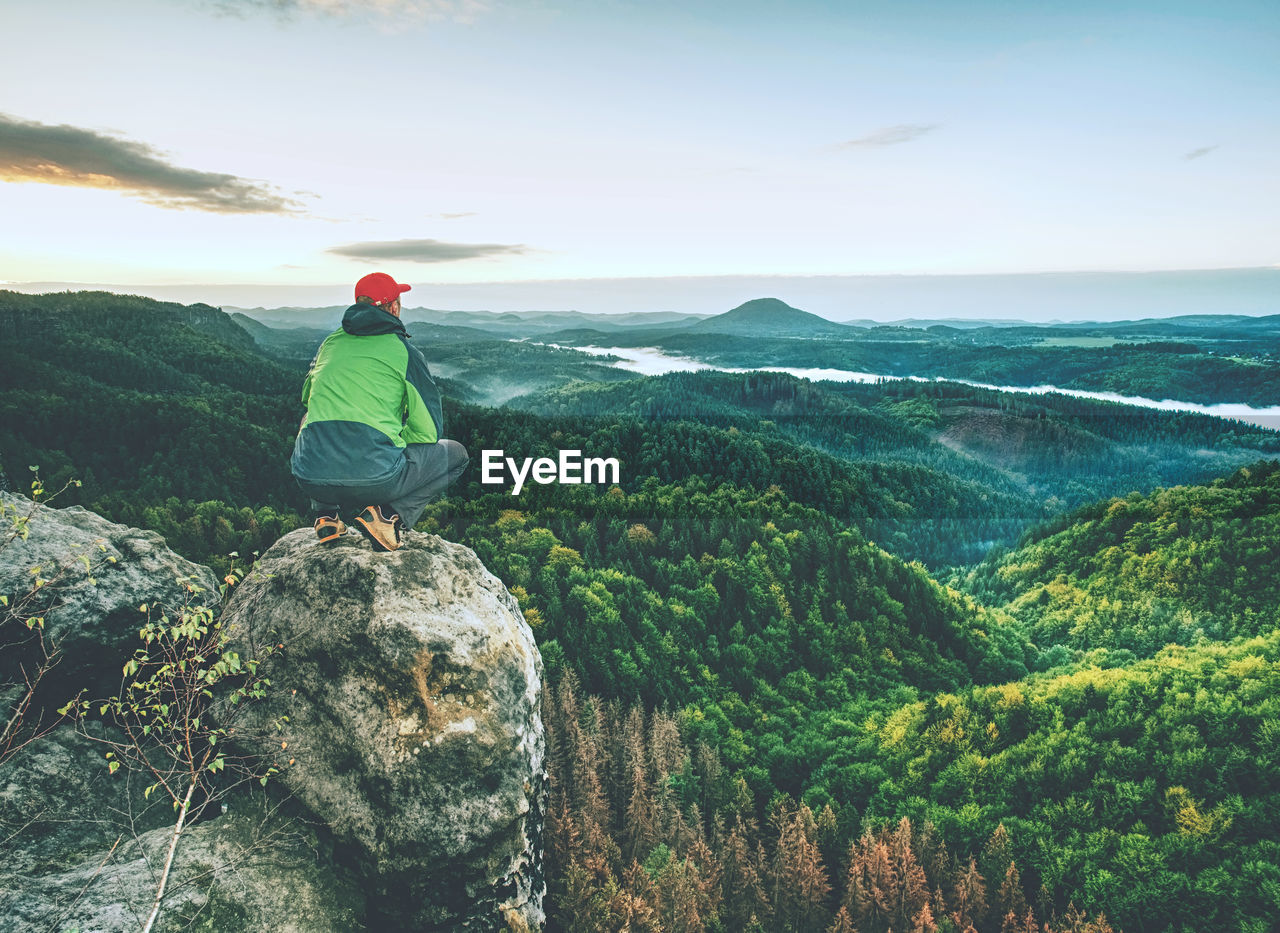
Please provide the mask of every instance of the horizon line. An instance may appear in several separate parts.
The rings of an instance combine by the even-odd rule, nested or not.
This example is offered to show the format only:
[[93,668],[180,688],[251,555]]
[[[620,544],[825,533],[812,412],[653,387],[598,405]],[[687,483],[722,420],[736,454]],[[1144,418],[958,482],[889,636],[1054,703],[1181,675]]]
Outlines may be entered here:
[[[526,284],[603,283],[630,281],[666,281],[732,279],[788,279],[803,280],[826,279],[987,278],[1098,275],[1170,275],[1224,272],[1280,272],[1280,263],[1269,265],[1219,266],[1171,269],[1082,269],[990,272],[882,272],[834,273],[775,273],[747,272],[596,276],[477,280],[461,282],[423,282],[423,287],[509,286]],[[351,287],[348,280],[304,283],[256,282],[247,281],[225,282],[124,282],[108,283],[88,281],[40,280],[26,281],[0,280],[0,288],[47,286],[77,286],[85,289],[142,287],[149,288],[317,288]]]

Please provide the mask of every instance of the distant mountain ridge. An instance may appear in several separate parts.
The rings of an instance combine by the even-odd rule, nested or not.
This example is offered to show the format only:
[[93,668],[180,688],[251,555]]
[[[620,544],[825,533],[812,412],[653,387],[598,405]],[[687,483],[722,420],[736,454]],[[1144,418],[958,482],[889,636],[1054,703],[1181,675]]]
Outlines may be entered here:
[[[1035,321],[1010,317],[906,317],[884,322],[864,316],[837,321],[796,308],[780,298],[764,297],[749,300],[719,315],[672,312],[595,313],[572,310],[466,311],[408,307],[402,314],[406,324],[421,323],[451,327],[472,328],[498,339],[557,339],[566,334],[631,335],[652,331],[654,335],[723,333],[738,336],[785,337],[854,337],[878,328],[967,332],[1035,337],[1086,333],[1122,339],[1204,338],[1209,332],[1229,330],[1242,336],[1280,336],[1280,314],[1257,316],[1237,314],[1188,314],[1165,317],[1140,316],[1118,321],[1065,320]],[[296,307],[256,308],[224,307],[228,311],[275,329],[306,328],[330,330],[337,327],[347,305],[310,308]]]
[[761,298],[748,301],[728,311],[683,328],[686,333],[722,333],[743,336],[797,336],[804,337],[827,336],[853,336],[855,329],[794,307],[777,298]]
[[[475,328],[499,339],[519,338],[542,335],[563,329],[588,327],[605,332],[642,327],[678,328],[690,322],[701,320],[707,316],[663,311],[611,314],[590,313],[573,310],[502,312],[445,310],[422,307],[406,307],[401,315],[406,324],[423,323],[453,327]],[[270,327],[277,328],[337,328],[347,305],[317,308],[282,307],[278,308],[227,308]]]

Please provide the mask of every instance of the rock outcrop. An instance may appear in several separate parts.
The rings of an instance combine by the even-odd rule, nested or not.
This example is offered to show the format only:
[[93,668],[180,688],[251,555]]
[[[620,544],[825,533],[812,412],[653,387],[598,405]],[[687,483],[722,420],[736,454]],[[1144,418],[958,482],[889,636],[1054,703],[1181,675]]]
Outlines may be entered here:
[[[540,718],[541,662],[530,632],[511,596],[468,549],[417,533],[395,554],[376,554],[356,535],[322,548],[306,529],[287,536],[268,551],[223,614],[237,649],[250,656],[266,645],[284,645],[264,662],[271,684],[264,699],[239,707],[235,737],[244,751],[280,769],[264,791],[254,782],[233,792],[184,831],[156,930],[281,931],[501,931],[538,929],[543,923],[541,857],[545,739]],[[96,722],[77,730],[67,723],[0,762],[0,836],[8,840],[0,871],[0,927],[14,931],[77,929],[82,933],[136,928],[147,913],[174,819],[167,800],[142,801],[143,776],[108,772],[97,737],[109,736],[110,727]],[[109,684],[102,697],[118,690],[121,665],[136,647],[140,602],[181,602],[191,584],[216,594],[212,574],[173,555],[156,535],[114,525],[84,510],[34,509],[28,539],[0,547],[0,593],[17,593],[31,564],[67,565],[46,618],[65,654],[58,690],[88,681]],[[93,583],[74,572],[84,551],[93,551]]]
[[[10,493],[0,493],[0,507],[6,519],[0,523],[0,541],[7,537],[14,514],[27,520],[27,537],[16,536],[0,549],[0,593],[16,601],[30,594],[24,612],[43,614],[46,642],[59,650],[59,660],[42,684],[42,693],[59,704],[83,687],[94,697],[118,691],[121,661],[136,648],[138,629],[144,618],[138,606],[157,604],[173,609],[189,598],[210,604],[218,600],[218,583],[212,571],[174,554],[158,534],[116,524],[78,506],[57,510]],[[31,671],[38,650],[30,646],[25,650],[6,650],[0,658],[0,683],[21,682],[20,665]],[[37,578],[48,581],[35,592]]]
[[[354,533],[331,545],[319,545],[308,528],[287,535],[263,556],[253,575],[241,584],[224,617],[232,640],[244,656],[261,656],[266,646],[284,646],[266,661],[273,699],[240,714],[239,727],[260,739],[244,740],[247,752],[274,757],[283,784],[328,827],[370,898],[370,915],[384,929],[441,930],[524,930],[542,925],[541,839],[545,740],[540,715],[541,659],[515,599],[468,549],[433,536],[410,533],[405,547],[391,554],[375,553]],[[289,718],[275,733],[268,727],[283,714]]]

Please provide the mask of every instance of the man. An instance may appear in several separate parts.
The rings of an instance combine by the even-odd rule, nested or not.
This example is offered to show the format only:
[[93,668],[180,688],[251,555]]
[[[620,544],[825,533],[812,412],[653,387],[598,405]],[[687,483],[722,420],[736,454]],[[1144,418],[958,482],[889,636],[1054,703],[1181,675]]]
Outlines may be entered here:
[[428,502],[442,494],[467,466],[468,455],[464,445],[441,437],[443,423],[439,393],[420,350],[410,345],[401,317],[401,295],[412,287],[399,284],[389,275],[378,272],[363,276],[355,286],[356,303],[345,312],[341,328],[325,339],[318,351],[303,386],[302,401],[306,408],[291,460],[292,471],[302,490],[311,496],[317,537],[323,542],[334,541],[346,532],[343,518],[351,519],[376,550],[394,551],[402,543],[402,530],[414,526]]

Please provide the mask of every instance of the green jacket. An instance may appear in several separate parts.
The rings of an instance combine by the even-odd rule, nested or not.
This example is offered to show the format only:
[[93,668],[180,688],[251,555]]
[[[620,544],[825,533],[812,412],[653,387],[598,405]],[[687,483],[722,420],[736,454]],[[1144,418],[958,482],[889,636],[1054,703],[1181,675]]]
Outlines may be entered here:
[[345,312],[341,329],[328,336],[319,348],[303,386],[302,401],[307,408],[290,461],[296,478],[321,485],[354,486],[374,485],[394,478],[404,466],[407,443],[434,443],[441,437],[442,423],[440,396],[421,352],[409,344],[407,332],[399,319],[374,305],[355,304]]

